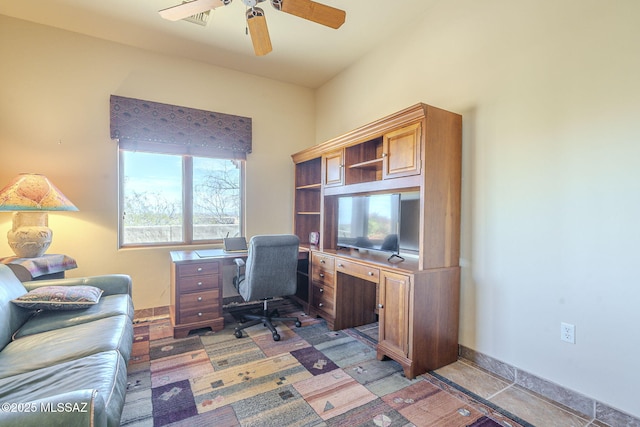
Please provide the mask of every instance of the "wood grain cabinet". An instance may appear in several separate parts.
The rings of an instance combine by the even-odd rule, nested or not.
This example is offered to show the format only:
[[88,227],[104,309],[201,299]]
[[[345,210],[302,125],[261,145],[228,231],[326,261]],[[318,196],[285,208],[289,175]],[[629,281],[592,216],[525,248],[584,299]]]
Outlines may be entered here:
[[[296,171],[296,220],[293,231],[305,242],[310,229],[319,225],[320,241],[318,245],[310,245],[311,257],[310,314],[324,317],[331,329],[349,328],[379,320],[378,358],[391,357],[402,365],[409,379],[457,360],[460,280],[460,212],[462,137],[462,117],[458,114],[420,103],[292,155]],[[409,240],[418,242],[400,250],[400,255],[407,255],[404,262],[391,262],[387,254],[341,248],[338,244],[339,197],[385,193],[419,193],[418,205],[410,213],[419,223],[411,228]],[[307,176],[317,183],[320,174],[320,185],[313,187],[313,193],[299,183]],[[404,242],[400,227],[400,243]]]
[[389,272],[383,270],[380,279],[378,301],[379,325],[379,333],[378,354],[381,359],[385,354],[397,360],[398,358],[406,363],[408,356],[409,324],[410,314],[409,300],[411,285],[410,277],[408,276]]
[[418,271],[410,274],[402,274],[381,269],[380,277],[378,307],[379,305],[379,340],[377,350],[377,356],[379,360],[389,357],[402,365],[407,378],[412,378],[422,373],[439,368],[457,360],[458,345],[457,341],[460,291],[459,286],[459,267]]
[[191,330],[209,327],[214,331],[223,329],[221,270],[220,261],[212,259],[203,260],[190,251],[176,251],[171,253],[172,260],[171,267],[171,293],[170,316],[175,338],[185,338]]
[[301,244],[306,245],[310,244],[309,237],[311,232],[320,232],[321,204],[321,158],[315,158],[309,160],[300,162],[295,165],[295,199],[294,226],[295,234],[299,236]]
[[344,168],[343,151],[339,150],[334,152],[323,155],[323,184],[326,186],[336,186],[344,184]]
[[421,152],[420,148],[421,128],[421,123],[415,123],[385,134],[383,138],[383,155],[382,178],[386,179],[419,174],[421,170]]
[[327,320],[330,328],[333,329],[335,318],[335,262],[334,257],[317,252],[312,252],[311,257],[311,282],[312,286],[311,299],[309,306],[309,311],[315,315],[319,315]]

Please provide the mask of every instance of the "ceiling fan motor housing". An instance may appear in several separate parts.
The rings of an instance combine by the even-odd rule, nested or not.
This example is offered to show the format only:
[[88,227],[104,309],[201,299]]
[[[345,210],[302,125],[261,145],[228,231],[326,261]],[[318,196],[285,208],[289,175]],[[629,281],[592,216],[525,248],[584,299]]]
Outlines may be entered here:
[[259,3],[265,1],[263,0],[242,0],[245,5],[250,8],[256,7],[255,6]]

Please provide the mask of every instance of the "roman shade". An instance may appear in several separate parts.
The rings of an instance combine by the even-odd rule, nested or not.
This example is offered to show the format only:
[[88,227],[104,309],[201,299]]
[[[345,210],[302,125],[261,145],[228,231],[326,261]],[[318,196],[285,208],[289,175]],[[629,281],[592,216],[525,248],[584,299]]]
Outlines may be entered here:
[[252,151],[252,119],[245,117],[154,102],[112,95],[110,99],[110,132],[111,138],[118,141],[119,145],[123,149],[198,156],[237,159],[246,159],[246,154]]

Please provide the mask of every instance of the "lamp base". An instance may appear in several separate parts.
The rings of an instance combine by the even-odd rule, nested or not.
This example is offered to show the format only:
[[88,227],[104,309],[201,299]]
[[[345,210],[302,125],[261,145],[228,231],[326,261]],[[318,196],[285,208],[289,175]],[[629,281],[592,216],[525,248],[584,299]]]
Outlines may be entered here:
[[42,256],[50,246],[52,239],[53,232],[48,226],[48,216],[47,212],[15,212],[13,215],[13,225],[11,230],[7,233],[8,243],[16,255],[21,258],[33,258]]

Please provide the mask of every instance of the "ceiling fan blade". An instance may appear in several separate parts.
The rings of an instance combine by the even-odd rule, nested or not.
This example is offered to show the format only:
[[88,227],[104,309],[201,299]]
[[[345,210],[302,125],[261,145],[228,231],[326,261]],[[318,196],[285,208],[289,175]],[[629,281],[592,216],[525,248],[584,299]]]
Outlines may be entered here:
[[346,12],[342,10],[310,0],[281,0],[281,9],[282,11],[299,17],[314,22],[336,29],[340,27],[345,22],[346,16]]
[[231,2],[230,1],[218,0],[194,0],[175,6],[158,11],[162,18],[172,21],[176,21],[213,9],[223,6]]
[[255,54],[258,56],[262,56],[267,54],[272,51],[272,47],[265,16],[262,9],[255,7],[247,11],[247,23],[254,49]]

